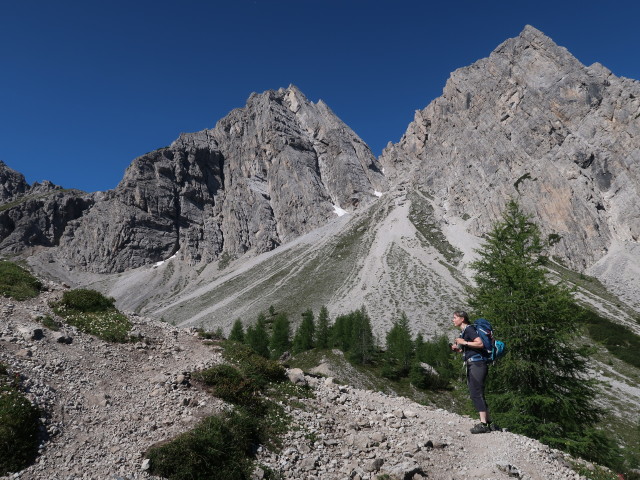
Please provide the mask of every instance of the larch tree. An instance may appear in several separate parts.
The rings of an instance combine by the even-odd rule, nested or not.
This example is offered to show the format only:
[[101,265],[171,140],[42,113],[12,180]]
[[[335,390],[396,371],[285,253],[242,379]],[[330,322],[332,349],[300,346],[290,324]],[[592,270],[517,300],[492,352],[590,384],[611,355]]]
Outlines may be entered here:
[[301,314],[302,320],[297,330],[292,343],[292,350],[294,353],[298,353],[310,350],[314,347],[314,331],[315,333],[314,315],[311,309],[308,309]]
[[236,341],[242,343],[244,342],[245,336],[244,328],[241,320],[237,319],[234,323],[229,336],[229,340]]
[[607,444],[603,434],[593,428],[602,413],[596,404],[597,390],[594,380],[589,379],[586,361],[576,341],[581,335],[576,306],[571,290],[560,282],[552,280],[545,266],[544,247],[538,226],[524,213],[515,201],[509,201],[501,220],[495,223],[478,252],[479,258],[470,265],[475,271],[475,285],[469,302],[476,314],[491,320],[496,337],[506,342],[509,353],[490,370],[487,388],[489,403],[493,416],[503,426],[512,431],[536,438],[556,448],[562,448],[586,457]]
[[329,315],[328,310],[326,306],[322,306],[319,313],[317,323],[317,327],[315,333],[315,342],[316,348],[321,349],[325,349],[329,348],[330,344],[330,333],[331,335],[329,320]]
[[248,326],[245,335],[245,343],[257,353],[265,358],[269,358],[269,338],[266,326],[266,319],[265,315],[261,313],[258,317],[256,323],[253,325]]
[[392,378],[404,377],[408,375],[414,356],[414,342],[412,341],[408,318],[403,311],[399,318],[393,322],[392,328],[386,333],[386,350],[384,356],[385,370],[385,376]]
[[277,359],[285,352],[289,350],[291,334],[290,323],[286,314],[282,313],[277,314],[273,323],[272,330],[269,346],[272,358]]

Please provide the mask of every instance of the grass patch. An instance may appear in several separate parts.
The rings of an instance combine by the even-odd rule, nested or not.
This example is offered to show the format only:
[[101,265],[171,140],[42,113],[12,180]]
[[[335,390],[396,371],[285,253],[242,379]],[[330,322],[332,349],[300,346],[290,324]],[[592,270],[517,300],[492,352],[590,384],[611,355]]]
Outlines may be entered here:
[[640,349],[640,337],[634,333],[627,327],[611,321],[601,316],[597,313],[587,308],[582,308],[580,317],[587,330],[588,335],[595,341],[603,345],[612,355],[628,364],[640,369],[640,355],[637,354]]
[[5,211],[20,205],[29,201],[35,201],[43,199],[49,196],[53,196],[59,193],[63,193],[73,191],[80,193],[85,193],[78,190],[72,189],[67,189],[59,187],[51,191],[35,195],[26,195],[21,197],[16,200],[4,204],[0,206],[0,212]]
[[39,411],[22,393],[19,388],[18,379],[10,375],[6,366],[0,363],[0,476],[19,471],[25,468],[34,461],[38,450]]
[[447,261],[453,265],[457,265],[463,256],[461,251],[449,243],[442,231],[435,217],[433,208],[429,202],[416,192],[412,192],[407,195],[408,200],[411,202],[409,214],[409,219],[427,243],[434,247]]
[[252,379],[261,389],[270,383],[281,382],[286,379],[286,373],[283,367],[276,361],[264,358],[258,354],[248,346],[232,341],[223,342],[224,351],[223,355],[225,359],[237,366],[247,377]]
[[580,475],[590,480],[619,480],[620,478],[618,475],[607,468],[598,465],[594,465],[590,468],[585,465],[581,463],[576,462],[572,462],[572,469]]
[[0,260],[0,295],[20,301],[36,297],[40,292],[42,286],[41,282],[25,269],[12,262],[4,260]]
[[226,251],[221,254],[218,265],[218,270],[222,270],[226,269],[233,260],[235,260],[235,256],[232,255],[228,252]]
[[[633,469],[640,469],[640,417],[636,414],[627,414],[623,417],[619,417],[609,411],[599,426],[602,430],[610,432],[614,440],[620,447],[620,451],[622,459],[622,469],[626,479],[633,479],[640,480],[640,473],[633,474]],[[629,406],[628,410],[633,411],[634,406]],[[616,402],[614,399],[611,403]]]
[[42,325],[50,330],[54,331],[58,331],[60,330],[60,326],[51,316],[47,315],[45,316],[39,316],[36,320],[40,322]]
[[598,298],[600,302],[604,301],[609,303],[633,318],[640,324],[640,317],[637,311],[632,308],[608,290],[597,278],[573,271],[563,265],[558,257],[547,258],[546,266],[549,270],[558,274],[561,279],[583,290]]
[[146,455],[150,462],[150,473],[174,480],[191,480],[219,478],[244,480],[250,478],[252,470],[251,455],[255,445],[259,440],[258,418],[240,410],[220,414],[220,416],[209,416],[192,430],[177,437],[168,443],[151,448]]
[[336,383],[352,385],[357,388],[373,390],[393,395],[399,395],[410,399],[418,403],[432,405],[452,411],[454,406],[459,402],[458,397],[468,400],[468,394],[453,398],[455,381],[441,388],[431,386],[426,389],[417,388],[408,378],[389,379],[382,376],[383,366],[381,351],[376,352],[370,364],[362,365],[350,361],[347,354],[332,349],[324,350],[313,349],[295,355],[289,362],[292,367],[300,368],[304,371],[308,371],[321,363],[327,363]]
[[233,366],[226,364],[220,364],[199,372],[195,372],[192,376],[194,380],[199,381],[211,389],[213,394],[217,397],[227,402],[254,410],[259,410],[261,406],[261,399],[257,396],[261,389],[258,383],[252,379],[244,375],[240,370]]
[[115,299],[105,297],[100,293],[94,290],[77,289],[65,292],[60,302],[54,303],[52,307],[55,313],[64,318],[66,322],[76,327],[83,332],[96,336],[106,341],[122,343],[129,341],[129,333],[132,327],[131,323],[128,318],[114,307]]

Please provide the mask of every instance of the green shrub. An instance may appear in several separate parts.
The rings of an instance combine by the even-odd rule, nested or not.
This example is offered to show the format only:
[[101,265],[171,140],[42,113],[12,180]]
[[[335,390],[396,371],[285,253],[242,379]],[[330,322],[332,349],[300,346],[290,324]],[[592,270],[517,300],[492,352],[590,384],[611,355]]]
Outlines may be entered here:
[[58,331],[60,330],[60,326],[51,316],[47,315],[45,316],[41,316],[36,319],[44,326],[49,329],[53,331]]
[[129,333],[132,326],[128,318],[117,310],[114,306],[115,299],[105,297],[99,292],[92,290],[79,289],[65,292],[61,301],[52,305],[54,312],[64,318],[66,322],[89,334],[94,335],[106,341],[123,343],[129,341]]
[[444,389],[449,386],[449,379],[443,377],[436,373],[430,372],[422,368],[421,363],[414,363],[411,367],[409,375],[410,382],[414,387],[426,390],[435,390]]
[[257,384],[250,379],[246,377],[236,368],[230,365],[224,364],[220,364],[205,370],[193,373],[192,378],[199,381],[212,388],[214,395],[230,403],[243,406],[252,406],[258,401],[257,394],[259,388]]
[[104,297],[104,295],[97,291],[89,289],[75,289],[64,292],[60,305],[70,309],[76,310],[82,312],[103,312],[115,309],[114,304],[116,299]]
[[5,365],[0,364],[0,476],[19,471],[23,469],[33,462],[37,454],[38,446],[39,410],[29,402],[27,398],[21,393],[15,380],[10,378]]
[[226,359],[236,364],[245,375],[253,380],[258,386],[262,387],[270,382],[278,382],[286,379],[286,373],[284,368],[276,361],[267,359],[255,352],[251,347],[235,342],[225,342],[225,346],[224,355]]
[[25,269],[10,261],[0,260],[0,295],[12,298],[16,300],[20,301],[36,297],[39,293],[42,286],[41,282],[32,275]]
[[202,328],[197,328],[196,330],[197,332],[199,337],[208,340],[224,340],[224,335],[221,328],[216,329],[216,331],[209,331],[205,330]]
[[[266,359],[247,346],[233,341],[224,341],[225,357],[235,365],[218,365],[202,371],[193,373],[192,378],[210,387],[216,396],[236,405],[233,411],[207,418],[194,429],[165,444],[151,448],[146,455],[150,460],[150,473],[172,479],[250,479],[252,470],[252,458],[257,444],[265,444],[270,447],[279,448],[281,435],[289,429],[290,420],[283,407],[270,398],[271,393],[284,385],[280,382],[286,378],[284,368],[276,362]],[[308,390],[285,387],[286,392],[277,392],[282,397],[308,395]]]
[[242,411],[227,412],[220,416],[212,416],[204,420],[194,429],[177,437],[170,442],[150,449],[146,455],[150,462],[150,473],[174,480],[193,480],[217,478],[242,480],[250,478],[252,469],[251,454],[253,446],[259,441],[258,424],[256,418]]

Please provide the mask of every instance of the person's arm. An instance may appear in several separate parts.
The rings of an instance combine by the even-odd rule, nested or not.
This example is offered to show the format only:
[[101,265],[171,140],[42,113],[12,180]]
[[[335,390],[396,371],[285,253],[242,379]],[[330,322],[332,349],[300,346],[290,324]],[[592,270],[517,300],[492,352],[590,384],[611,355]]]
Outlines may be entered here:
[[474,339],[475,340],[469,341],[465,340],[462,338],[456,338],[455,342],[459,345],[462,346],[467,346],[471,348],[480,349],[478,348],[483,348],[483,344],[482,340],[479,336]]

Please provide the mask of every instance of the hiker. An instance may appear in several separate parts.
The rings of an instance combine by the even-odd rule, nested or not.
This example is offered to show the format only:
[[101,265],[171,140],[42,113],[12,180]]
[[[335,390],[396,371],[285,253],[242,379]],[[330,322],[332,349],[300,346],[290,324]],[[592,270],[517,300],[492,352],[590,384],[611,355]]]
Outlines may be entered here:
[[482,353],[483,349],[483,343],[474,326],[470,324],[468,314],[463,311],[455,311],[452,319],[455,326],[460,329],[462,333],[451,346],[452,351],[462,352],[467,374],[467,382],[471,399],[476,409],[479,413],[480,423],[471,428],[471,433],[487,433],[493,431],[489,419],[488,407],[485,398],[484,392],[485,382],[488,371],[488,365],[486,360]]

